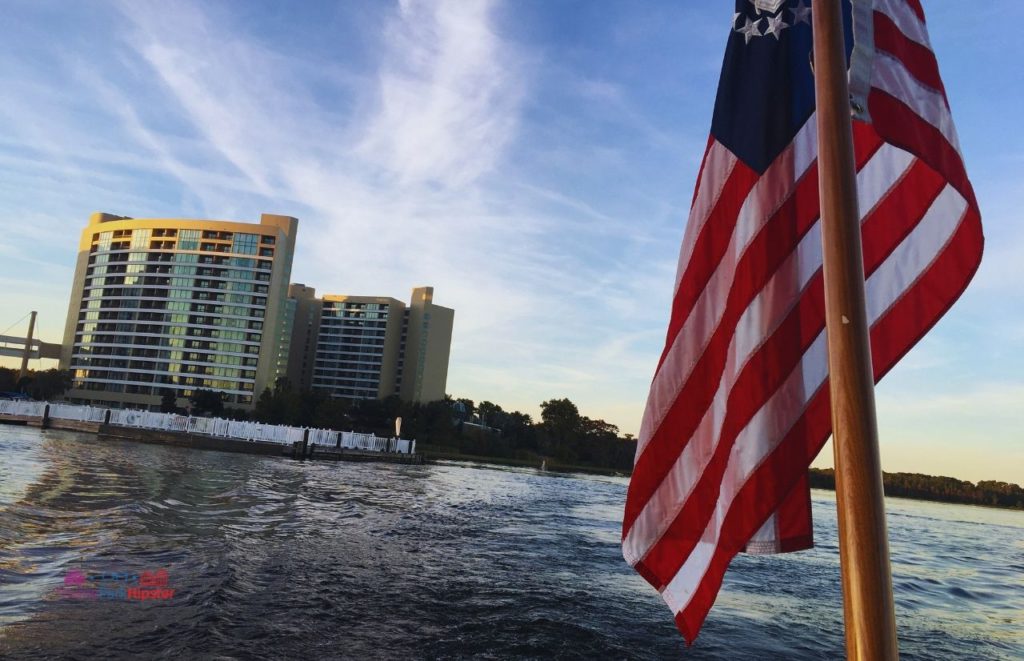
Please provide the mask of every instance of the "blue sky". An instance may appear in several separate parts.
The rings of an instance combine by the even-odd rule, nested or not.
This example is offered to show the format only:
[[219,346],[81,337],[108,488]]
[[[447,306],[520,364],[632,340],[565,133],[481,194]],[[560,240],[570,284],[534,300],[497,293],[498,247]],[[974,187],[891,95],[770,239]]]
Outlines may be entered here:
[[[568,396],[587,414],[636,432],[667,321],[675,262],[710,117],[732,7],[728,2],[497,1],[105,3],[3,0],[0,125],[0,331],[37,308],[43,339],[60,340],[78,236],[93,210],[137,217],[193,217],[256,221],[261,212],[292,214],[301,221],[292,279],[329,293],[388,295],[405,300],[414,285],[434,285],[436,302],[456,309],[448,392],[536,414],[542,400]],[[1024,482],[1024,226],[1018,221],[1024,194],[1024,138],[1019,128],[1024,54],[1016,28],[1017,2],[990,0],[984,3],[925,2],[931,33],[983,217],[988,244],[981,269],[962,300],[878,387],[878,403],[884,467],[894,470]],[[828,446],[818,464],[831,463]]]

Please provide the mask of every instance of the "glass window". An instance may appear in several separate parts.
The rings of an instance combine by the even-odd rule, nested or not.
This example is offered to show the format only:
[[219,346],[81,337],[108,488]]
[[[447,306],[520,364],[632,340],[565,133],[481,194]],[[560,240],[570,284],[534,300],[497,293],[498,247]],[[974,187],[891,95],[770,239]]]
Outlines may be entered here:
[[151,234],[151,229],[137,229],[132,232],[131,244],[131,248],[144,248],[148,247]]
[[258,235],[245,233],[236,233],[233,238],[232,252],[238,254],[244,254],[253,255],[257,254],[258,244]]
[[178,250],[194,250],[198,249],[200,234],[200,230],[181,230],[178,237]]

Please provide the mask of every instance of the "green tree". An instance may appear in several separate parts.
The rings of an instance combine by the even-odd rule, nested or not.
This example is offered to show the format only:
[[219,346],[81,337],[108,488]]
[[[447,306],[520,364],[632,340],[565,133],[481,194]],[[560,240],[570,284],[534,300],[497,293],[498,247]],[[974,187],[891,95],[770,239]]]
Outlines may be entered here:
[[582,420],[576,405],[567,398],[547,400],[541,404],[541,417],[546,430],[557,439],[563,441],[569,440],[582,431],[581,426]]
[[193,415],[205,417],[216,417],[222,414],[224,409],[224,405],[223,392],[205,389],[201,389],[193,392],[189,399],[192,406],[191,413]]
[[350,406],[348,399],[324,397],[318,404],[313,419],[313,426],[321,428],[343,431],[349,431],[353,429],[353,420],[349,414]]
[[470,421],[475,411],[474,401],[467,398],[457,398],[452,405],[452,409],[455,413],[455,416],[462,422]]
[[50,400],[58,397],[71,388],[73,381],[72,373],[67,370],[54,369],[31,373],[22,387],[33,399],[42,400]]
[[252,419],[273,424],[281,424],[297,426],[312,426],[318,415],[320,407],[326,398],[318,393],[295,390],[287,379],[281,378],[276,381],[273,389],[265,389],[258,398],[252,414]]
[[500,423],[500,418],[503,411],[501,407],[489,401],[482,401],[477,407],[477,412],[480,418],[480,424],[495,427]]
[[161,397],[160,411],[164,413],[177,413],[178,411],[176,391],[169,389],[165,389]]
[[13,392],[17,390],[18,372],[13,369],[0,367],[0,392]]

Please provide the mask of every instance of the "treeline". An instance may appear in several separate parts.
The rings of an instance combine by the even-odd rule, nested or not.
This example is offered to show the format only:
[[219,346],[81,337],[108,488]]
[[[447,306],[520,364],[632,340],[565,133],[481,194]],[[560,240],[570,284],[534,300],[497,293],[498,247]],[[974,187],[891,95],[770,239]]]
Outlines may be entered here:
[[72,375],[70,371],[57,369],[41,370],[28,370],[24,378],[19,379],[19,370],[0,367],[0,393],[17,393],[26,395],[32,399],[41,400],[56,399],[72,386]]
[[445,400],[421,404],[405,402],[397,397],[351,401],[326,397],[317,393],[293,389],[285,382],[279,382],[273,390],[268,389],[259,396],[252,413],[226,409],[225,415],[270,423],[367,432],[385,436],[395,435],[395,418],[402,417],[401,437],[416,439],[421,449],[442,454],[495,458],[540,464],[544,460],[551,467],[590,467],[625,472],[631,470],[637,442],[630,435],[620,436],[616,425],[581,415],[576,405],[568,399],[554,399],[542,402],[539,422],[521,411],[506,411],[497,404],[447,396]]
[[[977,484],[949,477],[924,475],[915,473],[882,473],[885,496],[902,497],[941,502],[989,506],[1017,509],[1024,509],[1024,488],[1015,484],[998,481],[981,481]],[[810,469],[810,482],[812,487],[835,490],[834,469]]]

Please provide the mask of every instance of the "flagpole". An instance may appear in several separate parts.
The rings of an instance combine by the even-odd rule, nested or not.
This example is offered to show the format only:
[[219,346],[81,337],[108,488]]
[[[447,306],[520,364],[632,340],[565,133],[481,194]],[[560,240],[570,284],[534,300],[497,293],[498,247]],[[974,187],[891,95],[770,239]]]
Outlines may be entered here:
[[827,333],[840,553],[847,655],[850,660],[898,659],[898,653],[874,399],[874,386],[865,300],[863,265],[845,49],[840,0],[814,0],[812,16],[818,146],[818,163]]

